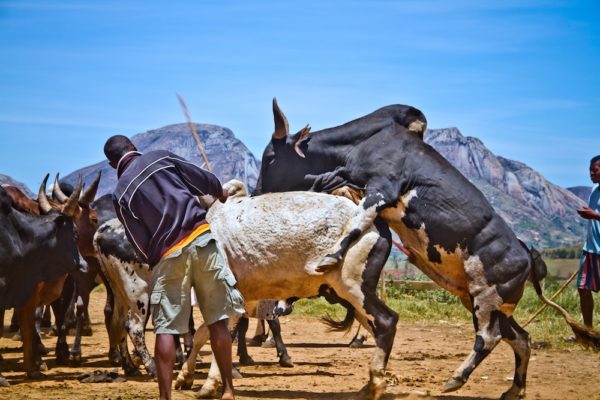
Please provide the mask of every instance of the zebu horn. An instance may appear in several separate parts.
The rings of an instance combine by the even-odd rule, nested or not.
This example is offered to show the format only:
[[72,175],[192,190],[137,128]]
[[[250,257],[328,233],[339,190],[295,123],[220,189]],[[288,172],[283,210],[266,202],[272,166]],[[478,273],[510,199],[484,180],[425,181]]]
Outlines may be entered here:
[[307,124],[304,128],[295,135],[293,140],[294,144],[294,149],[297,154],[302,158],[306,158],[306,157],[300,146],[304,140],[308,138],[310,135],[311,126]]
[[59,179],[59,173],[57,173],[53,184],[52,195],[53,198],[60,203],[63,204],[70,198],[64,194],[60,188]]
[[92,201],[94,201],[99,184],[101,176],[101,169],[97,175],[94,181],[85,190],[81,195],[79,199],[80,205],[85,206],[89,206]]
[[46,174],[46,175],[41,184],[38,193],[38,201],[39,207],[41,211],[41,214],[48,214],[52,209],[52,208],[46,195],[46,189],[47,181],[49,178],[49,174]]
[[286,138],[289,132],[289,126],[287,118],[278,106],[276,98],[273,98],[273,112],[274,116],[275,130],[272,137],[274,139],[281,139]]
[[62,214],[69,217],[74,217],[79,207],[78,201],[82,189],[83,183],[82,179],[80,176],[76,187],[71,195],[68,199],[62,210]]

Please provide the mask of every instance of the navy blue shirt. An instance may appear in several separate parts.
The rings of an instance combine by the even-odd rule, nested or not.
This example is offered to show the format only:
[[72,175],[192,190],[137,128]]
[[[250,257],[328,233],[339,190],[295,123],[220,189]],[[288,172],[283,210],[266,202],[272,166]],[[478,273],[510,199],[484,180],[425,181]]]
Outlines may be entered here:
[[116,213],[125,228],[127,236],[140,255],[152,266],[159,262],[163,254],[171,247],[187,236],[198,226],[205,223],[206,210],[201,206],[196,197],[208,194],[218,198],[223,194],[222,186],[215,175],[176,155],[167,151],[159,150],[143,154],[136,152],[126,154],[120,161],[117,169],[118,181],[113,197]]

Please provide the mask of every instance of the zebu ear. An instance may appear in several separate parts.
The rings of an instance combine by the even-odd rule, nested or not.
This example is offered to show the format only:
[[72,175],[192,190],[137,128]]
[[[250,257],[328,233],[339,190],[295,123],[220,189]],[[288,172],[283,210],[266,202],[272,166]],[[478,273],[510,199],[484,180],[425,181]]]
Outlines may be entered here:
[[289,126],[288,121],[286,117],[279,107],[277,103],[276,98],[273,98],[273,110],[274,118],[275,130],[273,134],[272,139],[282,139],[287,138],[289,131]]
[[307,124],[304,128],[295,134],[292,138],[292,144],[293,142],[295,152],[302,158],[306,158],[305,154],[300,147],[303,143],[307,142],[310,138],[310,133],[311,127]]

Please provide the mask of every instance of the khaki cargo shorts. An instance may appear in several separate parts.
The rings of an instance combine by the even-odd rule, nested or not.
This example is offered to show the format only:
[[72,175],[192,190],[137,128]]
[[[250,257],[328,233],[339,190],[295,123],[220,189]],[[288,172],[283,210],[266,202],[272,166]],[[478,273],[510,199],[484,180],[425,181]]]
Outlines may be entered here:
[[210,231],[199,236],[187,246],[174,252],[161,260],[152,270],[152,290],[150,299],[154,332],[158,334],[183,334],[189,330],[189,318],[191,310],[191,288],[194,288],[199,307],[205,322],[209,325],[220,320],[244,313],[244,300],[240,292],[235,288],[236,280],[229,268],[225,259]]

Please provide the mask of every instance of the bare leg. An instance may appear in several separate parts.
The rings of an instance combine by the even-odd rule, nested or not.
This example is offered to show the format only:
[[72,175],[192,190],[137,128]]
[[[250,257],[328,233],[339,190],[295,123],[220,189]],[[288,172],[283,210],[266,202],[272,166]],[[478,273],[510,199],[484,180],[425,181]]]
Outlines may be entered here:
[[234,398],[232,371],[232,345],[231,336],[227,324],[227,318],[216,322],[208,326],[210,333],[210,341],[213,353],[218,366],[222,378],[223,388],[222,400],[229,400]]
[[585,289],[578,289],[579,294],[580,298],[580,305],[584,323],[586,327],[593,328],[593,314],[594,302],[591,290]]
[[171,400],[171,387],[174,363],[175,361],[175,342],[172,334],[159,334],[156,336],[155,349],[155,359],[157,371],[157,376],[159,387],[160,400]]

